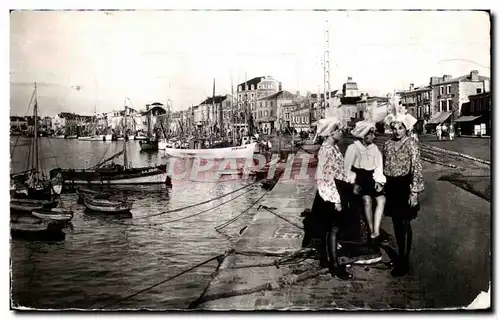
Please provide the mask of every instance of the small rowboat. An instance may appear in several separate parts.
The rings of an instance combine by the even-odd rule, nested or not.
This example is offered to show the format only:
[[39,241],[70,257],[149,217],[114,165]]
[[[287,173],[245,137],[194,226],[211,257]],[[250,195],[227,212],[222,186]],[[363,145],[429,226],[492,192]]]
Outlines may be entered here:
[[132,207],[132,202],[126,201],[116,201],[112,200],[96,199],[90,196],[84,196],[84,203],[86,208],[91,211],[112,214],[129,213]]
[[70,221],[73,217],[73,211],[62,208],[54,208],[50,210],[43,210],[45,209],[37,210],[33,210],[32,213],[35,217],[42,219],[46,219],[58,221]]
[[29,198],[23,199],[15,199],[15,198],[10,200],[10,207],[11,211],[26,212],[31,212],[34,210],[39,210],[54,207],[58,204],[58,200],[41,200],[27,199]]
[[84,201],[85,197],[91,196],[96,199],[107,199],[111,196],[109,194],[90,189],[82,188],[77,188],[76,191],[78,198],[77,202],[80,204],[84,204]]
[[59,221],[35,221],[31,222],[22,220],[17,221],[15,220],[10,223],[11,234],[12,238],[20,238],[30,240],[64,240],[65,234],[62,230],[64,226],[64,223]]

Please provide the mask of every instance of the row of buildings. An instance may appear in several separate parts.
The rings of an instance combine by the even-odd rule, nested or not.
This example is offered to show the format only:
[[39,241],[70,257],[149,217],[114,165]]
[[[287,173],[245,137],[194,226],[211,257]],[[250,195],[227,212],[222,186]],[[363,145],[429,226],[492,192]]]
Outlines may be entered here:
[[437,125],[444,124],[450,125],[453,124],[459,128],[462,134],[469,135],[491,135],[491,97],[490,78],[479,75],[478,70],[472,70],[468,74],[453,78],[451,75],[444,75],[441,77],[430,77],[429,84],[416,87],[411,83],[408,90],[404,90],[397,92],[401,97],[401,102],[413,116],[417,117],[417,121],[416,129],[421,132],[425,130],[429,132],[434,131]]
[[[321,93],[308,92],[304,95],[283,90],[282,83],[271,76],[259,76],[237,85],[236,95],[217,95],[207,98],[197,105],[190,107],[186,110],[171,112],[169,106],[157,102],[147,105],[144,111],[138,111],[128,107],[128,122],[124,123],[124,110],[100,114],[93,117],[62,113],[52,118],[43,118],[43,125],[56,132],[71,125],[87,127],[91,125],[98,130],[119,130],[125,126],[135,132],[146,132],[148,128],[157,126],[159,117],[168,118],[166,131],[172,133],[180,132],[189,133],[196,131],[208,134],[218,133],[243,132],[252,129],[265,134],[288,128],[298,132],[310,130],[316,121],[324,116],[326,110],[330,107],[339,107],[344,121],[351,124],[363,118],[367,107],[375,101],[379,105],[385,105],[389,100],[391,95],[381,96],[372,96],[359,90],[358,84],[349,77],[340,90]],[[475,69],[468,74],[455,78],[448,75],[440,77],[430,77],[429,84],[417,87],[411,84],[408,90],[397,91],[402,103],[418,120],[416,131],[433,131],[437,125],[444,123],[460,125],[463,134],[476,134],[478,125],[483,134],[489,135],[491,130],[491,102],[490,79],[479,75]],[[11,119],[11,125],[18,126],[22,123],[22,118]]]

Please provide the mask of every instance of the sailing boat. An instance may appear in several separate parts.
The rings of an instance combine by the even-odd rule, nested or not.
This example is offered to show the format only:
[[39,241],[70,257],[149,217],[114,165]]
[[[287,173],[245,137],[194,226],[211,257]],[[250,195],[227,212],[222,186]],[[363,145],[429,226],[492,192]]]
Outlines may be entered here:
[[141,151],[157,151],[158,149],[158,141],[155,137],[154,139],[153,136],[151,132],[151,116],[152,110],[149,109],[149,105],[146,106],[147,110],[147,119],[148,131],[148,135],[146,140],[140,140],[139,142],[141,149]]
[[28,169],[18,173],[11,174],[11,185],[10,189],[11,195],[10,204],[11,210],[32,212],[30,211],[34,209],[51,208],[57,206],[58,202],[58,197],[62,190],[62,178],[61,174],[58,170],[54,170],[50,180],[44,173],[40,163],[40,157],[38,127],[38,112],[37,87],[35,82],[35,88],[30,103],[34,101],[33,113],[34,121],[34,133],[30,142],[30,146],[27,157]]
[[[125,139],[123,142],[123,150],[105,160],[88,169],[53,169],[50,174],[57,174],[55,170],[59,170],[63,178],[64,184],[73,186],[85,184],[96,185],[121,185],[154,184],[169,184],[171,181],[167,174],[167,166],[163,165],[132,168],[128,162],[127,151],[127,143]],[[123,154],[123,165],[109,162],[117,158]],[[129,109],[125,105],[125,114],[124,118],[125,128],[124,132],[127,132],[126,126]]]

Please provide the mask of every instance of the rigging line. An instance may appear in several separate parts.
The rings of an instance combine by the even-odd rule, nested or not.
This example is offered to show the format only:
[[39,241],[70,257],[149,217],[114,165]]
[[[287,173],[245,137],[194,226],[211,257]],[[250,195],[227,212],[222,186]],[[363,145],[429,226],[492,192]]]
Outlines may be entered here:
[[230,192],[220,196],[204,201],[190,205],[166,211],[151,215],[138,217],[132,219],[136,220],[158,216],[169,213],[172,213],[181,211],[194,207],[208,203],[217,200],[244,189],[252,186],[256,184],[258,182],[253,182]]
[[298,228],[302,230],[304,230],[304,228],[285,218],[278,214],[274,212],[269,208],[266,206],[259,206],[258,211],[261,207],[262,208],[285,221]]
[[[28,107],[26,111],[25,117],[26,119],[26,115],[27,116],[33,100],[34,94],[35,96],[35,91],[33,91],[32,95],[29,102]],[[15,143],[11,152],[11,154],[13,154],[17,146],[19,139],[22,135],[18,135],[20,136],[17,136]]]
[[121,302],[129,299],[135,296],[150,290],[160,285],[176,278],[184,274],[204,265],[215,260],[220,260],[225,255],[218,255],[197,264],[179,273],[159,282],[152,285],[146,288],[129,295],[124,297],[117,300],[112,303],[105,305],[102,309],[111,307]]
[[272,190],[268,190],[263,194],[255,201],[251,204],[244,210],[239,214],[231,219],[220,225],[215,227],[216,230],[219,231],[224,228],[236,221],[238,220],[238,218],[248,211],[271,191]]
[[163,222],[159,223],[156,223],[148,224],[154,226],[177,222],[180,221],[196,216],[200,215],[207,212],[215,209],[235,200],[236,199],[246,194],[251,191],[246,191],[228,200],[224,201],[217,205],[207,209],[198,212],[194,214],[190,215],[180,218]]

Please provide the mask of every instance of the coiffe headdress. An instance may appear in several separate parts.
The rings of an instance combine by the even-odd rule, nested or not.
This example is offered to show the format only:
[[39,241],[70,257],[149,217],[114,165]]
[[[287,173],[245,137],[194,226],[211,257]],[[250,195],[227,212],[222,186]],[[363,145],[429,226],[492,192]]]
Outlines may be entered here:
[[389,125],[395,122],[401,122],[405,126],[407,130],[411,130],[417,121],[417,119],[407,112],[406,108],[400,104],[399,98],[396,95],[391,101],[390,112],[385,119],[385,123]]
[[371,129],[375,129],[375,124],[383,120],[387,113],[387,106],[378,106],[378,104],[375,100],[371,105],[367,106],[366,112],[364,117],[365,119],[356,123],[355,128],[351,132],[352,136],[359,138],[363,138]]
[[343,126],[343,123],[339,107],[331,107],[327,109],[325,118],[318,121],[317,130],[316,136],[329,136],[333,131],[333,130],[337,125],[341,127]]

